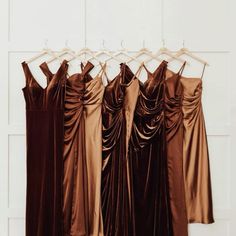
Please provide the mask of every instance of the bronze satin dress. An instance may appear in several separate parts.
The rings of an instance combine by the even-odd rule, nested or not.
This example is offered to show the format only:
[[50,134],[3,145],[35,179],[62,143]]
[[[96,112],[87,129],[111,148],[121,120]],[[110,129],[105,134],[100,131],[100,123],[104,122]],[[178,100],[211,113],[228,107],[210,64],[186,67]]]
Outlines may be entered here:
[[185,197],[184,179],[183,172],[183,119],[182,106],[183,90],[182,85],[180,81],[181,75],[185,65],[185,62],[177,74],[167,69],[165,77],[165,118],[166,130],[167,152],[168,173],[169,189],[170,199],[170,203],[172,215],[173,235],[176,236],[188,236],[188,224],[186,208]]
[[[102,115],[101,111],[104,88],[102,81],[102,77],[103,67],[94,79],[88,74],[94,67],[92,63],[88,62],[85,66],[81,63],[82,73],[77,73],[69,77],[66,83],[64,129],[64,175],[63,179],[64,199],[63,209],[64,221],[64,236],[103,236],[103,228],[101,206],[101,181],[102,159]],[[50,72],[47,66],[47,72],[50,77]]]
[[64,100],[67,64],[64,60],[57,72],[53,75],[51,80],[48,84],[46,88],[42,88],[37,82],[30,70],[26,62],[22,62],[22,64],[26,79],[26,85],[23,89],[24,96],[26,104],[26,117],[27,155],[27,179],[26,202],[26,236],[63,236],[62,197],[63,156],[63,145],[64,135],[63,131],[64,123]]
[[206,132],[201,100],[202,90],[202,82],[201,78],[188,78],[181,76],[181,83],[183,87],[183,104],[182,108],[183,112],[184,136],[183,151],[183,157],[184,177],[185,183],[186,201],[188,221],[191,223],[213,223],[214,221],[213,215],[212,198],[211,182],[209,160],[208,148]]
[[108,83],[105,90],[103,102],[103,161],[102,184],[102,206],[104,230],[104,235],[109,236],[129,236],[134,235],[132,228],[132,222],[131,213],[132,209],[131,202],[131,193],[130,178],[128,156],[128,147],[132,125],[134,111],[139,91],[139,83],[137,78],[132,74],[127,65],[121,63],[121,70],[118,76]]
[[133,203],[134,223],[135,233],[132,235],[143,236],[173,236],[171,213],[169,201],[168,180],[167,169],[165,125],[164,106],[164,91],[165,74],[167,66],[167,62],[163,61],[156,70],[152,73],[144,66],[148,74],[148,78],[143,85],[140,81],[140,93],[135,111],[129,151],[129,157],[133,190]]

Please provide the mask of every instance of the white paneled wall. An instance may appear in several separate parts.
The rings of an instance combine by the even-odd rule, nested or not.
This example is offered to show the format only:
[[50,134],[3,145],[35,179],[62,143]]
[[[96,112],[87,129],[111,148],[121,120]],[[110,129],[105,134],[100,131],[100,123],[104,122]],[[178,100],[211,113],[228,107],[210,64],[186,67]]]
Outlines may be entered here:
[[[123,39],[123,46],[131,50],[137,50],[142,46],[145,39],[145,46],[155,51],[162,46],[161,40],[165,38],[165,45],[174,50],[179,49],[185,40],[185,46],[207,60],[211,64],[206,69],[203,84],[203,102],[209,145],[215,218],[216,222],[211,225],[194,224],[190,226],[190,236],[236,236],[236,192],[235,188],[236,172],[236,82],[234,66],[236,54],[236,38],[235,29],[231,28],[236,19],[233,15],[236,5],[233,0],[103,0],[96,1],[88,0],[53,0],[49,1],[45,0],[0,0],[0,70],[1,74],[0,83],[0,236],[22,236],[26,233],[24,229],[26,173],[25,112],[25,105],[21,89],[25,83],[24,77],[20,63],[38,52],[44,45],[44,41],[48,38],[48,47],[57,50],[63,48],[66,40],[71,48],[78,49],[85,46],[84,41],[91,49],[100,50],[103,39],[106,47],[112,50],[120,49],[120,43]],[[189,76],[200,77],[202,68],[200,64],[193,64],[185,69],[184,75]],[[37,66],[39,62],[31,65],[33,71],[41,84],[45,84],[45,80]],[[172,65],[177,68],[180,64]],[[108,72],[111,77],[113,72]],[[120,66],[116,65],[117,71]]]

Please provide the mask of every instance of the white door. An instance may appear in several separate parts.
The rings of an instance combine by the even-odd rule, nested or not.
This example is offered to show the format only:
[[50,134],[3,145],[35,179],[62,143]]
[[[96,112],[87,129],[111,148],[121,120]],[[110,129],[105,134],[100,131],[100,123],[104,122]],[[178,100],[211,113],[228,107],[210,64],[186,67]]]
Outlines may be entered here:
[[[185,39],[185,46],[209,61],[210,65],[206,70],[204,77],[203,104],[207,129],[209,144],[214,206],[215,223],[211,225],[203,225],[195,224],[190,226],[190,236],[236,236],[236,192],[234,182],[236,178],[236,77],[234,65],[236,54],[235,26],[228,19],[228,15],[235,9],[236,5],[233,1],[227,0],[103,0],[96,1],[88,0],[81,1],[75,0],[66,1],[57,0],[0,0],[0,7],[0,236],[22,236],[26,233],[24,228],[26,175],[25,105],[21,88],[26,84],[20,63],[25,59],[34,55],[44,47],[44,41],[48,38],[48,47],[56,50],[64,47],[67,39],[70,47],[77,49],[83,47],[85,40],[88,47],[95,49],[101,49],[103,39],[106,47],[114,50],[119,49],[121,39],[125,48],[136,50],[143,46],[143,40],[145,40],[145,47],[155,50],[161,47],[161,39],[165,38],[165,45],[172,49],[180,49]],[[186,68],[185,75],[199,76],[201,72],[201,66]],[[39,69],[32,65],[32,69],[37,77],[41,78],[40,83],[44,83],[42,74]]]

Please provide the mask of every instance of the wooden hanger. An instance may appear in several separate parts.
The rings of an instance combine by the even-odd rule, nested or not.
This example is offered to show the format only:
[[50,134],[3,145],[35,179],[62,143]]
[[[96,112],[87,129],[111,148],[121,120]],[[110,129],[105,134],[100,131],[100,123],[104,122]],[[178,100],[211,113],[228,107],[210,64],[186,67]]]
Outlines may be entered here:
[[[93,59],[97,61],[98,62],[100,62],[99,58],[96,56],[95,56],[94,52],[90,49],[86,47],[83,48],[76,53],[69,61],[69,62],[75,59],[78,59],[82,61],[88,60],[86,61]],[[88,55],[91,57],[87,59],[86,55]],[[84,56],[84,58],[81,57]]]
[[[165,47],[165,41],[163,38],[162,43],[163,45],[162,46],[158,51],[156,54],[154,54],[155,57],[160,58],[161,55],[166,55],[172,59],[172,60],[175,59],[183,63],[184,63],[185,60],[182,59],[172,53],[169,49]],[[146,59],[146,63],[147,63],[153,59],[151,58],[147,60]],[[171,60],[167,60],[168,62]]]
[[185,43],[183,40],[183,48],[182,48],[175,54],[178,58],[179,57],[182,55],[186,55],[199,62],[208,66],[209,66],[209,63],[206,61],[195,55],[189,50],[186,48],[185,47]]
[[63,57],[61,56],[68,55],[73,57],[75,54],[73,50],[68,47],[68,40],[66,40],[65,44],[65,48],[62,49],[61,52],[60,52],[56,55],[58,56],[51,59],[46,62],[48,64],[56,60],[57,59],[61,62],[64,60],[60,58]]
[[[150,60],[154,59],[160,62],[161,60],[159,58],[154,55],[153,54],[149,49],[145,48],[145,41],[143,41],[143,48],[140,49],[138,53],[134,56],[137,60],[140,56],[145,55],[151,58]],[[128,59],[127,63],[131,62],[132,60],[133,59],[129,60]]]
[[[130,55],[129,54],[126,48],[124,48],[123,43],[123,39],[121,42],[121,49],[117,52],[112,55],[115,57],[120,57],[118,56],[123,55],[127,58],[130,59],[129,62],[134,61],[139,62],[137,63],[141,63],[142,62],[137,59],[137,58]],[[106,62],[110,60],[111,59],[113,58],[110,58],[106,60]],[[126,63],[128,63],[127,60]]]
[[45,42],[45,46],[40,53],[34,56],[25,62],[28,64],[36,60],[45,55],[48,55],[54,58],[56,58],[56,55],[47,47],[47,43],[48,41],[46,38]]
[[124,62],[117,57],[116,57],[111,53],[113,52],[111,52],[105,48],[105,42],[103,39],[103,46],[101,50],[99,52],[95,53],[96,58],[97,57],[101,57],[99,56],[104,55],[108,56],[108,60],[107,58],[105,61],[106,62],[110,60],[113,59],[119,62],[120,63]]

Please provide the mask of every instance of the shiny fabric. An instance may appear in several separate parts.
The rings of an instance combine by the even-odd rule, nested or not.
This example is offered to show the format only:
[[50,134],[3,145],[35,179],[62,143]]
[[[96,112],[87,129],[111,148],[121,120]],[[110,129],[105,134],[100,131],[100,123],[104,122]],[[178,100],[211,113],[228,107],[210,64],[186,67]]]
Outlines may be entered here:
[[204,119],[201,101],[202,89],[202,80],[199,78],[189,78],[181,77],[181,83],[183,87],[183,104],[182,108],[183,112],[184,136],[183,151],[183,159],[184,175],[185,185],[186,201],[188,220],[191,223],[214,223],[212,204],[212,197],[210,173],[209,159],[207,139]]
[[62,187],[63,165],[63,141],[64,137],[63,132],[64,122],[63,124],[64,114],[64,98],[67,64],[64,60],[62,64],[52,78],[45,89],[41,87],[33,76],[26,62],[22,62],[22,64],[26,79],[26,86],[22,89],[23,91],[26,104],[26,116],[27,156],[27,179],[26,202],[26,236],[58,236],[63,235],[62,206]]
[[121,64],[121,72],[106,86],[104,95],[103,104],[103,161],[102,184],[102,206],[104,229],[104,234],[107,236],[129,236],[134,235],[133,231],[131,213],[132,211],[130,178],[128,156],[128,146],[132,127],[133,117],[139,90],[139,84],[138,80],[135,76],[131,76],[131,72],[125,64]]
[[[204,118],[201,104],[202,84],[201,78],[186,78],[182,76],[183,65],[177,74],[167,68],[167,61],[163,61],[152,74],[142,63],[135,75],[125,63],[120,63],[120,72],[105,88],[102,82],[102,76],[105,71],[103,66],[94,79],[88,73],[95,67],[89,61],[85,66],[81,63],[81,73],[67,75],[68,64],[65,59],[56,73],[52,73],[45,62],[39,66],[47,77],[47,85],[44,89],[37,83],[26,62],[22,63],[27,85],[22,89],[26,103],[27,145],[27,183],[26,216],[26,236],[122,236],[188,236],[187,223],[214,223],[208,148]],[[138,74],[143,67],[147,72],[147,80],[143,83],[138,80]]]
[[140,92],[135,112],[132,132],[129,151],[129,157],[132,180],[133,192],[133,202],[134,224],[135,232],[133,235],[141,236],[146,235],[165,236],[169,236],[173,235],[172,228],[172,218],[170,209],[168,185],[167,167],[166,144],[164,102],[164,89],[165,73],[167,66],[167,62],[163,61],[157,69],[152,73],[147,70],[148,78],[144,84],[140,82]]
[[183,121],[182,104],[183,90],[181,82],[180,83],[181,74],[185,65],[185,62],[177,74],[167,69],[165,77],[166,78],[165,83],[165,120],[166,134],[167,152],[168,174],[169,189],[170,201],[172,216],[173,234],[175,236],[188,236],[188,226],[185,198],[184,178],[183,173]]
[[[81,63],[82,73],[77,73],[69,76],[66,82],[65,107],[64,126],[64,164],[63,187],[64,202],[63,206],[64,224],[64,236],[79,236],[83,235],[96,236],[103,236],[103,229],[101,207],[101,181],[102,159],[102,122],[101,107],[104,90],[102,81],[103,67],[94,79],[88,74],[94,67],[92,63],[88,62],[84,67]],[[47,66],[47,71],[50,76],[50,72]]]

